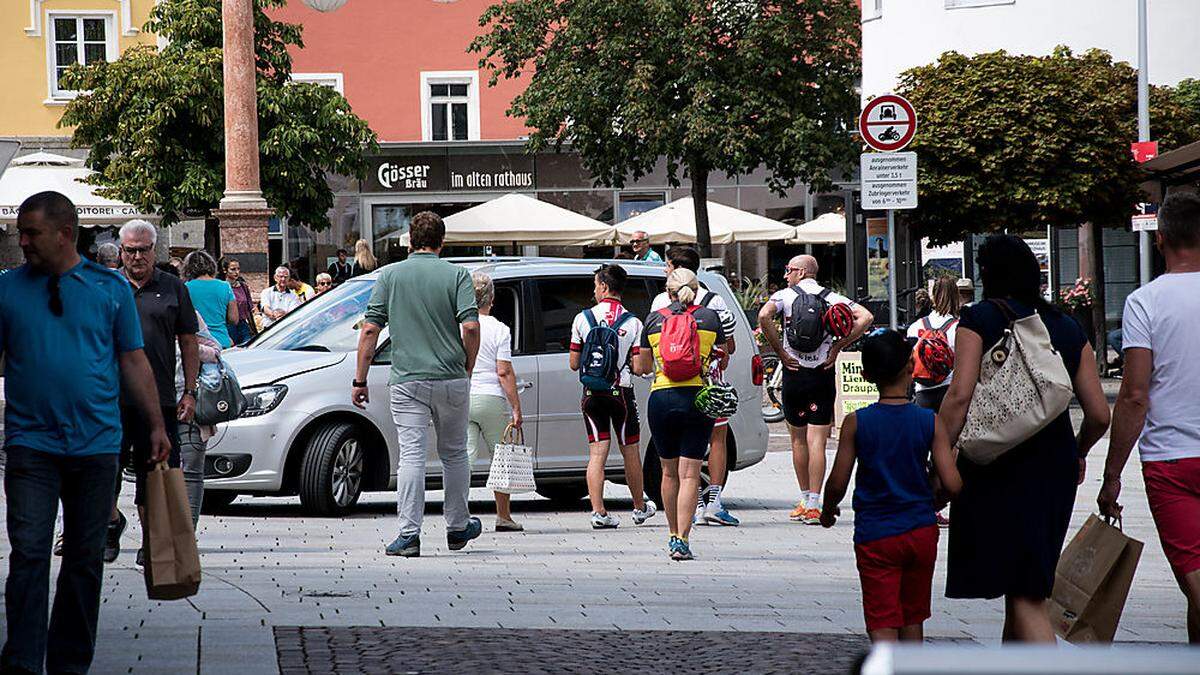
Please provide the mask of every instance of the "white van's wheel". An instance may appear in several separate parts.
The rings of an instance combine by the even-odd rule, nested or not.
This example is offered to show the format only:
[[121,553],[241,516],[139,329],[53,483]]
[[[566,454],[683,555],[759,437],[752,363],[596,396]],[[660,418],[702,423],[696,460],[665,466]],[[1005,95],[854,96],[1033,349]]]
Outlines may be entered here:
[[300,470],[299,491],[301,502],[307,511],[319,515],[341,515],[356,504],[361,494],[366,463],[362,435],[356,425],[345,423],[330,423],[318,429],[308,443]]

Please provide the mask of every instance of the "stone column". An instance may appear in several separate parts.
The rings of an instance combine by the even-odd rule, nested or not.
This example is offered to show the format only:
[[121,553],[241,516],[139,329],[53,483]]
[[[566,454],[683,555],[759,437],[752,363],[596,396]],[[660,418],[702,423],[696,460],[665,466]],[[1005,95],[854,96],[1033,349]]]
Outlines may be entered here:
[[252,0],[222,0],[225,157],[225,193],[214,215],[219,219],[222,256],[234,256],[240,261],[243,274],[254,291],[259,291],[269,283],[267,222],[273,213],[263,198],[260,186],[258,125],[254,44],[254,24]]

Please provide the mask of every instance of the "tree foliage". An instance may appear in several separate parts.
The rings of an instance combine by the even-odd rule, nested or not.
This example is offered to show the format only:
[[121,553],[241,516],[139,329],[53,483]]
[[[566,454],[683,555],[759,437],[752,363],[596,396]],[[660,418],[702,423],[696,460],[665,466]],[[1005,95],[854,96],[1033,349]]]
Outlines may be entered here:
[[[65,87],[85,91],[67,105],[60,126],[75,126],[72,145],[90,148],[87,164],[97,172],[91,179],[99,193],[160,215],[165,226],[177,222],[185,211],[210,211],[216,207],[224,192],[224,140],[221,0],[161,0],[154,8],[144,29],[167,40],[162,50],[146,45],[129,48],[115,62],[71,67],[64,79]],[[261,181],[264,198],[277,213],[320,230],[329,226],[327,213],[334,203],[325,173],[362,177],[365,170],[364,151],[374,147],[377,139],[365,121],[355,116],[342,94],[317,84],[289,82],[292,65],[289,46],[303,47],[300,26],[272,20],[264,11],[285,5],[287,0],[254,0]]]
[[[523,118],[532,131],[527,144],[532,151],[570,144],[600,184],[619,187],[648,173],[664,157],[670,185],[678,186],[682,167],[692,180],[697,204],[705,204],[703,187],[710,172],[747,173],[763,165],[771,172],[770,186],[780,193],[800,181],[822,187],[830,185],[828,170],[845,167],[857,148],[849,134],[859,102],[854,85],[859,73],[859,9],[851,0],[505,0],[488,8],[479,21],[485,31],[469,48],[481,54],[480,67],[489,70],[492,86],[501,78],[528,77],[526,89],[514,99],[507,114]],[[701,248],[707,248],[707,212],[697,214]]]
[[[949,243],[969,233],[1040,230],[1050,225],[1072,227],[1085,222],[1107,225],[1127,223],[1135,203],[1141,200],[1142,173],[1131,157],[1130,143],[1137,140],[1136,71],[1126,63],[1115,63],[1107,53],[1095,49],[1076,56],[1063,46],[1047,56],[1015,56],[1002,51],[970,57],[948,51],[935,63],[902,73],[898,91],[913,101],[921,121],[911,148],[920,154],[919,208],[910,213],[910,223],[935,243]],[[1200,138],[1200,117],[1169,88],[1154,87],[1151,93],[1151,129],[1163,152]]]

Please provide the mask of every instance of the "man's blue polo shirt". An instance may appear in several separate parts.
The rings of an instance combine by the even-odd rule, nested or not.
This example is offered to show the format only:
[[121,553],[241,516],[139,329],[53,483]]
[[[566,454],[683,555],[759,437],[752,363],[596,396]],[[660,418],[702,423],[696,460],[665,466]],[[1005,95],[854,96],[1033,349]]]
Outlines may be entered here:
[[0,348],[5,358],[5,446],[24,447],[58,455],[79,456],[119,452],[122,434],[118,404],[120,385],[118,354],[143,348],[140,323],[130,285],[121,275],[86,259],[61,276],[58,287],[64,310],[61,318],[50,311],[49,276],[26,265],[0,276]]

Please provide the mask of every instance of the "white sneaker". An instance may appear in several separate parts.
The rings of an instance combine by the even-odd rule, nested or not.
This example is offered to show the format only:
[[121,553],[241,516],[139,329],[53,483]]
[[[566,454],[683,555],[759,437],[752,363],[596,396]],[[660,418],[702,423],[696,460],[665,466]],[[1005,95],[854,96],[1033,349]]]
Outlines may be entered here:
[[618,527],[620,522],[618,517],[612,514],[600,514],[594,511],[591,516],[591,522],[593,529],[614,529]]
[[645,501],[643,510],[635,509],[632,512],[632,519],[636,525],[640,525],[652,517],[657,513],[657,506],[653,500],[646,499]]

